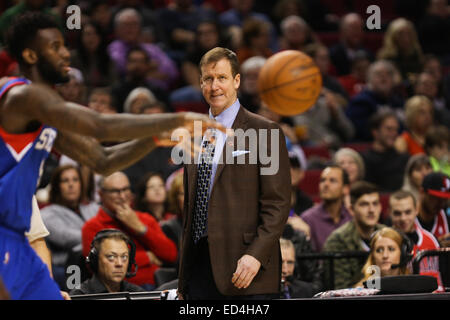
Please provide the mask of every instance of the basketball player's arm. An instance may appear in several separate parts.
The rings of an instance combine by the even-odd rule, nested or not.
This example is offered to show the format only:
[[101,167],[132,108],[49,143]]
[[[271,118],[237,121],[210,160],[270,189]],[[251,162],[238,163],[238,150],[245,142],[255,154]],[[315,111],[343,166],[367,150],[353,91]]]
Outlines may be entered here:
[[1,276],[0,277],[0,300],[9,300],[10,298],[9,292],[7,290],[3,283]]
[[47,246],[44,238],[38,238],[29,243],[31,244],[30,245],[48,268],[49,270],[50,276],[54,277],[53,276],[52,274],[51,253]]
[[93,137],[100,141],[125,141],[133,139],[158,135],[162,132],[169,131],[179,127],[184,127],[192,133],[194,129],[194,121],[201,120],[203,131],[208,127],[215,128],[225,131],[225,128],[215,121],[210,119],[207,115],[189,112],[183,113],[172,113],[148,115],[116,114],[101,114],[80,105],[66,101],[53,90],[46,86],[39,84],[32,84],[14,87],[10,89],[3,104],[2,124],[7,132],[14,133],[25,128],[31,122],[35,121],[63,130]]
[[157,146],[152,137],[137,139],[126,142],[110,147],[104,147],[96,140],[92,138],[64,131],[60,131],[55,141],[54,147],[60,152],[66,155],[80,163],[91,168],[97,173],[104,175],[108,175],[114,172],[127,167],[139,160],[151,151]]
[[33,196],[32,201],[32,213],[30,223],[30,228],[28,232],[24,232],[31,246],[44,263],[48,267],[50,275],[52,276],[52,272],[51,253],[46,244],[45,239],[49,234],[49,232],[44,223],[41,216],[37,201],[35,196]]

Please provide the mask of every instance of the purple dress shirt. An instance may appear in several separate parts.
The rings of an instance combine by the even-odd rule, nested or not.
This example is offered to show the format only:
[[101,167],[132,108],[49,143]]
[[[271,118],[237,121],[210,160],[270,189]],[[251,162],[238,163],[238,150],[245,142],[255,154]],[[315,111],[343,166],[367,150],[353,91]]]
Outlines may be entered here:
[[310,226],[311,236],[311,243],[313,248],[316,252],[320,252],[325,242],[328,237],[333,231],[339,227],[352,219],[350,214],[343,204],[340,213],[340,220],[336,225],[329,213],[325,209],[323,203],[321,203],[305,211],[300,217]]

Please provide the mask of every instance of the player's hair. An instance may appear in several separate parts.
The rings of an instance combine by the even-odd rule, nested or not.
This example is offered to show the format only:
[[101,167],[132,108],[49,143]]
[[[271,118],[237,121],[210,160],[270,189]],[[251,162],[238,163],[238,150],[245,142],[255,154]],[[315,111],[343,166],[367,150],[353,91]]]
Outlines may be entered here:
[[239,72],[239,64],[236,53],[229,49],[220,47],[216,47],[208,51],[201,59],[199,65],[201,73],[201,68],[206,65],[212,63],[216,63],[221,60],[224,59],[228,60],[230,64],[233,77],[235,77]]
[[39,12],[28,12],[19,16],[15,19],[10,27],[6,32],[4,36],[7,50],[13,58],[17,60],[20,65],[24,65],[25,62],[22,56],[23,49],[32,48],[35,44],[35,40],[38,30],[55,28],[59,30],[59,26],[52,16]]

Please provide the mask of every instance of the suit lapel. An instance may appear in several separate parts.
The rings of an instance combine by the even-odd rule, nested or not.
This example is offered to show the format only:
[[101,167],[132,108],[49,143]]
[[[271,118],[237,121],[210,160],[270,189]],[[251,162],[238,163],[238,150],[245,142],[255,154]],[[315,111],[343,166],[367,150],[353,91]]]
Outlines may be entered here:
[[[231,163],[232,159],[232,154],[227,153],[227,145],[232,146],[232,150],[235,150],[237,144],[236,137],[227,137],[225,144],[222,151],[220,164],[218,164],[215,176],[213,183],[213,186],[211,190],[211,194],[213,193],[214,187],[218,180],[226,164],[227,163]],[[247,117],[246,111],[241,105],[237,115],[232,127],[235,130],[240,128],[244,130],[246,129],[246,124],[248,120],[248,115]]]

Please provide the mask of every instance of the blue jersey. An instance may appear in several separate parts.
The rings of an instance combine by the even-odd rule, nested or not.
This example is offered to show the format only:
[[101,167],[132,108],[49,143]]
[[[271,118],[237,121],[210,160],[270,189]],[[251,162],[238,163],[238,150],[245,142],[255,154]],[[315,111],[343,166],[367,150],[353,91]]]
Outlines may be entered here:
[[[30,229],[30,222],[32,210],[32,197],[36,190],[40,176],[43,170],[43,166],[52,148],[53,143],[57,133],[56,129],[43,124],[39,129],[33,132],[21,134],[9,134],[0,127],[0,226],[5,228],[22,234]],[[31,82],[24,78],[11,78],[0,89],[0,100],[11,87],[19,85],[29,84]]]

